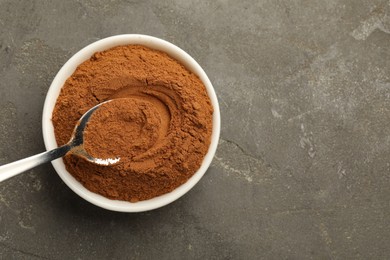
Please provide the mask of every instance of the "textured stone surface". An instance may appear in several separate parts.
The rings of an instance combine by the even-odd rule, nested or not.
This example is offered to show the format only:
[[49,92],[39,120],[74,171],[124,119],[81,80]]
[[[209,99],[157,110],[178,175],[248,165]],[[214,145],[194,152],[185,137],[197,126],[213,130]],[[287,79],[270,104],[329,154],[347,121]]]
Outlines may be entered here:
[[272,0],[248,1],[111,1],[107,0],[53,1],[22,1],[0,0],[0,163],[6,163],[44,150],[41,132],[41,113],[46,92],[55,74],[71,55],[87,44],[110,35],[125,33],[140,33],[153,35],[171,41],[190,53],[205,68],[219,96],[222,116],[222,128],[220,145],[212,165],[203,179],[191,192],[176,202],[159,210],[138,214],[121,214],[100,209],[79,198],[61,181],[50,165],[41,166],[0,184],[0,259],[94,259],[98,258],[175,259],[390,259],[390,253],[390,27],[390,0],[276,1]]

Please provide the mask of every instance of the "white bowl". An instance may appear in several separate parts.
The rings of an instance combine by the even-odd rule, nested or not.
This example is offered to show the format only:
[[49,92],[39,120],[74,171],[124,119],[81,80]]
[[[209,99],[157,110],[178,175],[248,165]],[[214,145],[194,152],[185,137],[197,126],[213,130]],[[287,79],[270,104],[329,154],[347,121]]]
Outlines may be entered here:
[[191,56],[181,49],[173,44],[161,39],[145,35],[133,34],[126,34],[109,37],[95,42],[85,47],[70,58],[59,71],[53,81],[50,87],[45,100],[43,112],[43,136],[45,145],[47,150],[51,150],[58,147],[56,142],[52,120],[52,113],[61,89],[67,79],[81,63],[87,60],[96,52],[105,50],[117,46],[131,44],[140,44],[166,53],[178,61],[199,77],[204,84],[214,109],[213,118],[213,127],[210,146],[201,166],[198,170],[188,181],[171,192],[151,199],[134,203],[116,200],[112,200],[92,192],[87,189],[72,176],[66,169],[62,158],[52,161],[53,166],[60,177],[73,191],[86,200],[100,207],[110,210],[124,212],[138,212],[152,210],[166,205],[178,199],[190,190],[201,178],[205,173],[213,158],[217,148],[220,131],[220,114],[218,102],[214,89],[209,79],[204,71],[201,67]]

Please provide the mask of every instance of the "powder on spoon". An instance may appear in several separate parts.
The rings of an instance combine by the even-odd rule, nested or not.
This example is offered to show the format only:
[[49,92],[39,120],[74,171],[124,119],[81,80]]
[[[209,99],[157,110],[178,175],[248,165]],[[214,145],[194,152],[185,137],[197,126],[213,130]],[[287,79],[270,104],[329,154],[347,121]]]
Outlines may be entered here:
[[118,98],[102,105],[93,113],[87,124],[84,134],[84,147],[87,152],[95,158],[99,158],[103,159],[127,157],[133,159],[147,151],[164,139],[166,132],[160,128],[161,122],[160,114],[154,106],[149,102],[130,97],[128,98]]
[[68,171],[89,190],[109,198],[134,202],[149,199],[170,192],[185,182],[198,170],[209,147],[212,129],[212,119],[213,109],[205,88],[200,79],[175,60],[162,52],[137,45],[126,45],[96,53],[87,61],[81,64],[65,83],[57,100],[52,118],[58,145],[65,144],[71,136],[74,126],[83,113],[98,103],[113,99],[114,100],[102,105],[92,116],[85,132],[85,149],[92,155],[98,158],[107,158],[120,157],[120,163],[109,166],[102,166],[91,163],[75,155],[69,154],[64,157],[64,162]]

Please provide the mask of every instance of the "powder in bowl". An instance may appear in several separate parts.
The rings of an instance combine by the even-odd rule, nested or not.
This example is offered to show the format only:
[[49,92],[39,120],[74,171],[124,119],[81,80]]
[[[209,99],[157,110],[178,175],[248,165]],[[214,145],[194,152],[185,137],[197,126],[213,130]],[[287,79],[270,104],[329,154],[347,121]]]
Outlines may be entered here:
[[146,200],[170,192],[188,180],[199,168],[209,148],[212,129],[213,109],[205,88],[199,78],[165,53],[137,45],[125,45],[96,53],[87,61],[81,64],[65,83],[57,100],[52,117],[57,143],[61,145],[67,142],[79,117],[90,108],[99,103],[112,99],[112,101],[104,105],[96,111],[96,127],[100,125],[103,130],[101,136],[94,136],[85,145],[86,150],[99,158],[120,157],[120,163],[109,166],[99,166],[72,155],[64,156],[64,162],[68,171],[89,190],[112,199],[131,201]]

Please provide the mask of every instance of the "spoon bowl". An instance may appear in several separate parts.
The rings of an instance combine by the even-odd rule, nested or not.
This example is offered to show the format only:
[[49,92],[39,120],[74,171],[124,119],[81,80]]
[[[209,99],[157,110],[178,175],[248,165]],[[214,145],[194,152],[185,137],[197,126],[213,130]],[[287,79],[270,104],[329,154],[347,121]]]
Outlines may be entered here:
[[121,159],[117,158],[110,158],[106,159],[96,158],[92,156],[85,150],[83,145],[84,143],[84,131],[86,127],[89,120],[94,112],[102,105],[107,103],[112,100],[108,100],[97,105],[93,107],[83,114],[83,115],[79,120],[75,127],[70,140],[67,145],[72,146],[70,151],[74,154],[76,154],[93,163],[101,165],[108,165],[116,163]]

